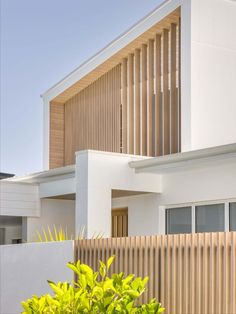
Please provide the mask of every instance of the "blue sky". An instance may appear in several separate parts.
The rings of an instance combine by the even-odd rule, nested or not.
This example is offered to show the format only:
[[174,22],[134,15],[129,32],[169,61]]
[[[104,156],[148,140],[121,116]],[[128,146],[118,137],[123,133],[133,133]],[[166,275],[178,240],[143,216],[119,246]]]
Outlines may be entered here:
[[42,140],[43,128],[43,107],[40,95],[91,56],[160,4],[162,0],[77,0],[40,0],[36,1],[28,0],[1,0],[1,81],[0,136],[0,171],[9,172],[19,175],[42,170],[42,156],[43,144]]

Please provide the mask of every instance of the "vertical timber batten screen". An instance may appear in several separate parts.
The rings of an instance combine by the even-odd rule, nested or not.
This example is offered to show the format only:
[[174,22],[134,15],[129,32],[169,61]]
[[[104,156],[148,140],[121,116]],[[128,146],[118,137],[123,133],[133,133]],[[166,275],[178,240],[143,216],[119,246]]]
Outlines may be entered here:
[[227,232],[225,233],[208,233],[188,234],[119,238],[97,239],[75,241],[75,259],[88,264],[98,271],[98,260],[106,261],[110,255],[116,255],[115,261],[111,268],[111,272],[119,272],[123,271],[127,274],[132,273],[138,276],[149,276],[149,281],[148,290],[143,297],[144,302],[154,297],[161,301],[166,310],[166,314],[236,314],[236,232]]
[[90,149],[148,156],[159,156],[181,152],[181,118],[181,96],[180,89],[181,85],[180,60],[181,49],[180,44],[180,26],[181,20],[174,22],[166,22],[151,35],[147,32],[145,41],[134,46],[129,52],[116,59],[118,64],[87,86],[64,103],[50,103],[50,169],[75,163],[75,151]]
[[121,82],[123,114],[122,117],[122,152],[133,154],[133,153],[148,156],[158,156],[180,152],[180,83],[181,79],[180,72],[180,20],[179,23],[171,23],[169,27],[165,28],[153,38],[150,38],[146,43],[135,49],[133,54],[130,54],[121,61],[122,77]]
[[119,64],[86,88],[73,97],[65,103],[65,165],[74,164],[75,152],[80,150],[91,149],[112,152],[120,152],[120,112],[121,96],[120,87],[121,65]]

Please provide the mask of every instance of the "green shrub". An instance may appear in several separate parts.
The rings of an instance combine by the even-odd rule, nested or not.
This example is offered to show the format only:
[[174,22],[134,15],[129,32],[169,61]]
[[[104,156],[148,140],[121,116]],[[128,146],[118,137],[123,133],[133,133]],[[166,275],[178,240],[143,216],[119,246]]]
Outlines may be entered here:
[[138,305],[137,301],[146,289],[147,277],[143,279],[139,277],[134,278],[134,275],[128,275],[126,278],[123,273],[113,274],[110,278],[107,273],[114,259],[113,255],[105,264],[100,261],[100,268],[99,272],[94,272],[88,265],[79,263],[68,263],[68,267],[74,271],[77,276],[78,280],[72,283],[62,283],[60,282],[56,284],[50,281],[49,284],[55,294],[52,296],[48,294],[40,297],[34,296],[30,299],[22,303],[24,310],[23,314],[67,314],[86,313],[97,314],[102,313],[115,314],[119,313],[123,314],[156,313],[162,313],[165,309],[154,299],[146,304]]

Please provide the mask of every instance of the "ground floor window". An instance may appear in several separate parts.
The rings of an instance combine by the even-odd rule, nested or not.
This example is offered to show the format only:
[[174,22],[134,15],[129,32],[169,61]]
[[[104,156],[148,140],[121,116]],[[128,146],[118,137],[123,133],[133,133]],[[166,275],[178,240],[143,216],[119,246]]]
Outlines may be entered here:
[[197,233],[204,232],[211,232],[236,231],[236,202],[222,201],[223,202],[213,203],[213,202],[206,204],[193,204],[186,206],[175,206],[166,208],[166,234],[172,234],[188,233],[197,232]]
[[224,231],[225,225],[224,208],[224,204],[211,204],[213,205],[209,205],[197,206],[195,208],[195,216],[196,232],[209,232]]
[[191,207],[177,207],[179,208],[175,208],[167,209],[166,215],[167,214],[166,226],[167,230],[168,235],[169,234],[186,233],[191,233],[191,215],[192,215],[191,211]]

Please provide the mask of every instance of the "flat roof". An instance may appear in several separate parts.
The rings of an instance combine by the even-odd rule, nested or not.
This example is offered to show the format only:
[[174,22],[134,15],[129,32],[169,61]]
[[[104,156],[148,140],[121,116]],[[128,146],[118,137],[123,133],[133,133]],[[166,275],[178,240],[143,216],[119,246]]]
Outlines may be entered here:
[[147,43],[148,39],[154,38],[157,33],[161,33],[164,28],[169,28],[172,23],[178,23],[179,21],[181,0],[166,0],[149,14],[124,33],[117,38],[101,50],[56,84],[44,93],[41,95],[45,102],[54,101],[62,104],[93,82],[105,73],[121,62],[122,58],[127,57],[127,55],[143,44]]
[[[214,161],[219,162],[219,160],[223,161],[231,159],[236,163],[236,143],[232,143],[234,144],[230,144],[185,152],[156,157],[147,157],[135,155],[129,155],[117,153],[112,153],[99,151],[95,151],[95,152],[107,155],[129,156],[134,158],[134,161],[129,162],[129,166],[137,172],[149,172],[160,173],[169,172],[175,169],[190,167],[190,168],[197,164],[201,164],[206,161],[211,163]],[[17,177],[13,177],[6,179],[2,179],[3,183],[4,182],[32,183],[39,183],[47,181],[65,178],[75,177],[75,165],[71,165],[63,167],[56,168],[35,173],[24,176]],[[77,154],[82,154],[89,151],[82,151]]]
[[0,180],[12,177],[15,175],[13,174],[0,172]]
[[66,167],[55,168],[51,169],[26,175],[22,176],[17,176],[2,180],[7,182],[28,183],[39,183],[45,181],[51,180],[52,179],[56,179],[59,177],[61,178],[62,176],[73,177],[75,176],[75,165],[64,166]]
[[204,162],[211,162],[216,161],[223,160],[227,158],[230,158],[236,161],[236,143],[232,143],[234,144],[230,144],[213,147],[196,150],[191,151],[187,152],[181,152],[179,153],[155,157],[149,159],[129,162],[129,166],[137,172],[151,172],[160,173],[172,171],[172,170],[190,166],[190,169],[194,164],[198,164]]

